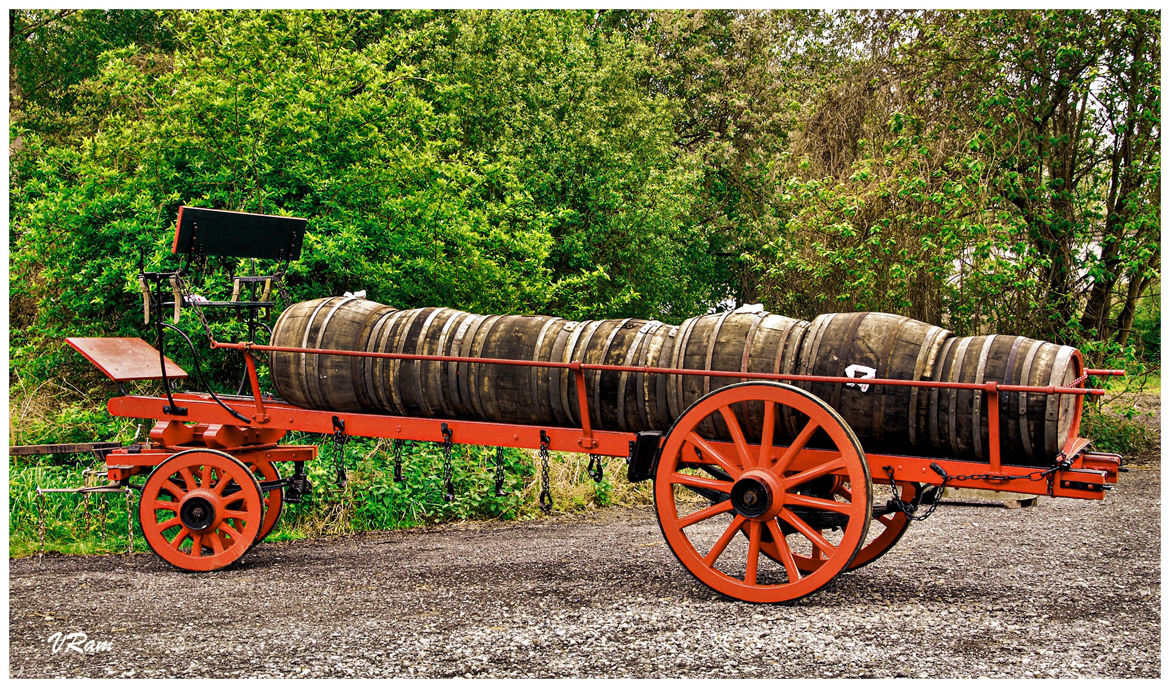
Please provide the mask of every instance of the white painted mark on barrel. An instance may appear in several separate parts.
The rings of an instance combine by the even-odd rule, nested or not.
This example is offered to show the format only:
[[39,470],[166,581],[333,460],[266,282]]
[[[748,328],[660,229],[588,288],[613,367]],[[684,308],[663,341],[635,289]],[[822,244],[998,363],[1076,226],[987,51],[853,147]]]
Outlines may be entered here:
[[[845,368],[846,377],[861,379],[873,379],[876,375],[876,369],[870,367],[857,364],[851,364]],[[845,386],[850,387],[857,387],[862,393],[867,392],[870,386],[869,384],[850,383],[846,383]]]

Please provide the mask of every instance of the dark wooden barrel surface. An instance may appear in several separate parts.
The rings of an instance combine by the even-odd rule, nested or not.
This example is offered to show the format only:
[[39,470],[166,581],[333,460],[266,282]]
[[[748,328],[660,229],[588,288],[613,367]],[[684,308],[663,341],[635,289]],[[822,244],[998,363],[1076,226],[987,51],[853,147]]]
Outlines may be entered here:
[[[347,411],[355,411],[371,408],[360,383],[361,359],[353,357],[273,352],[269,359],[274,391],[284,400],[299,406]],[[394,308],[356,297],[332,297],[293,304],[282,313],[273,327],[272,345],[345,350],[366,350],[365,335],[367,322],[374,318],[396,312]]]
[[[940,381],[971,383],[996,382],[1009,385],[1047,386],[1071,386],[1084,370],[1080,353],[1074,348],[1017,336],[992,335],[949,339],[940,355],[940,364],[933,379]],[[1029,465],[1048,465],[1068,440],[1078,432],[1081,396],[1018,392],[999,392],[1000,458],[1006,463]],[[927,450],[957,457],[988,459],[990,435],[988,405],[985,392],[973,390],[935,389],[931,392],[926,437]]]
[[[447,308],[396,309],[359,298],[335,297],[294,304],[282,313],[273,330],[273,344],[302,347],[540,361],[719,370],[719,375],[650,374],[642,372],[586,371],[585,388],[593,428],[626,431],[667,429],[689,406],[709,392],[745,380],[735,373],[757,372],[858,378],[855,384],[796,382],[836,408],[869,451],[987,459],[989,428],[984,392],[865,384],[865,377],[1047,386],[1072,384],[1084,368],[1076,349],[1019,337],[993,336],[959,338],[940,327],[896,315],[869,312],[824,314],[809,322],[769,313],[733,311],[690,318],[678,326],[638,319],[575,321],[535,315],[480,315]],[[575,376],[570,370],[481,363],[398,360],[274,352],[270,357],[275,392],[292,404],[315,408],[556,426],[581,424]],[[1047,465],[1078,428],[1080,397],[1001,392],[1001,450],[1005,463]],[[762,403],[736,405],[737,419],[749,440],[758,441],[764,420]],[[791,441],[805,425],[805,418],[782,411],[776,418],[775,442]],[[699,431],[726,440],[731,434],[718,416]]]

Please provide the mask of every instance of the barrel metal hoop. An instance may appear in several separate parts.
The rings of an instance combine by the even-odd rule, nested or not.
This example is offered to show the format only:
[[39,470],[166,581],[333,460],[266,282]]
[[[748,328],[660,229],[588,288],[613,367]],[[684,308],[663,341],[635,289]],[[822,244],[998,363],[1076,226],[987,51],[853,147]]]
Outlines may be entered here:
[[[592,403],[589,405],[595,409],[596,416],[594,420],[599,426],[604,427],[603,408],[601,402],[601,382],[604,372],[600,371],[595,371],[593,382],[593,399],[596,403],[595,408]],[[626,318],[612,328],[600,353],[598,363],[605,364],[608,360],[609,352],[614,340],[621,331],[633,318]],[[624,401],[619,394],[618,401],[618,407],[622,407]]]
[[[318,314],[323,307],[339,297],[331,297],[321,301],[313,311],[308,319],[302,338],[301,348],[309,348],[309,339]],[[317,403],[312,397],[311,390],[311,385],[309,384],[308,361],[309,354],[303,353],[300,356],[299,367],[301,371],[301,376],[304,386],[304,393],[309,397],[307,401],[312,404]],[[313,355],[313,363],[314,371],[317,371],[319,356]]]
[[[555,374],[560,372],[533,366],[530,370],[530,386],[533,401],[539,406],[542,402],[542,397],[547,398],[547,395],[541,395],[542,386]],[[534,360],[539,359],[547,334],[555,325],[559,325],[564,322],[562,319],[549,317],[538,334],[533,350]]]
[[[734,311],[725,311],[719,318],[717,323],[709,336],[709,340],[703,369],[708,371],[712,370],[712,365],[716,344],[719,339],[720,332],[727,319]],[[708,375],[703,377],[703,397],[710,393],[712,377]]]
[[[1019,418],[1020,434],[1025,456],[1034,460],[1036,451],[1032,444],[1031,425],[1028,418],[1029,393],[1019,392]],[[1036,355],[1044,343],[1038,340],[1033,340],[1034,344],[1022,364],[1022,383],[1031,384],[1033,374],[1032,367]]]
[[[982,443],[983,391],[974,389],[972,403],[972,433],[973,453],[976,458],[983,458]],[[983,346],[980,352],[973,382],[980,384],[985,382],[986,371],[989,354],[996,340],[999,335],[990,335],[985,338]]]
[[[622,429],[627,429],[626,410],[626,390],[631,373],[627,371],[622,371],[619,376],[619,381],[617,395],[617,428]],[[622,365],[627,366],[633,365],[641,347],[641,343],[647,332],[651,330],[655,321],[648,321],[640,328],[627,348]]]

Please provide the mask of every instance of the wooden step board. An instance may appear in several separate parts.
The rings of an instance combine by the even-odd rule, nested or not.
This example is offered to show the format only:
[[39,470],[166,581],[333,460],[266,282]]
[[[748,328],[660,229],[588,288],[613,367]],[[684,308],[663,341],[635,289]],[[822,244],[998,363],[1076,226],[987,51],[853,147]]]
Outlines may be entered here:
[[[116,382],[136,380],[162,379],[159,351],[140,338],[106,337],[68,337],[66,342],[89,360],[110,379]],[[171,379],[187,378],[187,373],[167,357],[166,362],[166,376]]]

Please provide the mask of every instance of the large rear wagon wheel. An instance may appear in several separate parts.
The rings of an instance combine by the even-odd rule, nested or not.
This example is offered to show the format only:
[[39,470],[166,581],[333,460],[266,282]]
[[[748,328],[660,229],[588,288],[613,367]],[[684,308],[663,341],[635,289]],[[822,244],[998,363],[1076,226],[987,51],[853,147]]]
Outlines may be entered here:
[[161,463],[152,471],[143,487],[139,503],[139,521],[145,539],[153,551],[173,566],[187,571],[213,571],[232,564],[245,554],[256,541],[264,516],[264,505],[259,483],[248,467],[230,455],[215,450],[195,449],[177,453]]
[[[696,578],[715,591],[740,600],[762,603],[792,601],[821,589],[849,566],[864,542],[871,518],[871,489],[868,466],[856,436],[831,406],[807,391],[784,384],[750,382],[724,387],[703,397],[683,413],[665,437],[655,476],[655,504],[661,530],[676,557]],[[801,430],[789,446],[776,446],[772,439],[781,414],[794,418]],[[839,478],[852,487],[847,498],[820,496],[817,486]],[[764,418],[760,436],[746,436],[741,421],[749,417]],[[823,561],[812,570],[801,570],[796,557],[810,558],[818,551]],[[760,557],[766,532],[777,558]],[[748,415],[750,404],[763,404],[761,416],[758,406]],[[808,448],[815,436],[819,449]],[[832,537],[822,532],[835,526]],[[746,530],[746,541],[735,535]],[[716,433],[730,440],[715,440]]]

